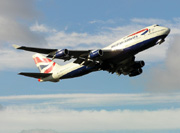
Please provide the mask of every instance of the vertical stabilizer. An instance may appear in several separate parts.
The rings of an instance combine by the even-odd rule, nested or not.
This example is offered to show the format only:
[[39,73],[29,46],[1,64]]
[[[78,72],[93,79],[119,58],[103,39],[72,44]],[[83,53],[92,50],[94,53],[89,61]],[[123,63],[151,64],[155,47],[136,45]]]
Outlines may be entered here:
[[61,67],[59,65],[46,57],[42,55],[37,53],[38,54],[36,54],[32,56],[34,60],[36,65],[41,73],[52,73],[59,67]]

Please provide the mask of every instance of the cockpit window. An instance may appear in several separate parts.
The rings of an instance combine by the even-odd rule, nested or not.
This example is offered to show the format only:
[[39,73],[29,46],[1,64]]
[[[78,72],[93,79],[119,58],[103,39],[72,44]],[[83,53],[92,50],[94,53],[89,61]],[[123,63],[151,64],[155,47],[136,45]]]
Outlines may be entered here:
[[154,26],[155,27],[160,25],[156,24],[152,26]]

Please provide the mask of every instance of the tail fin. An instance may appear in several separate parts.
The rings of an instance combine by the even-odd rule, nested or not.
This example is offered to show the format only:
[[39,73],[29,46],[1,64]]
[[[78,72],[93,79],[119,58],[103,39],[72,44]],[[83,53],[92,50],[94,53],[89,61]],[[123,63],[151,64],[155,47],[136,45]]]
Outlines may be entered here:
[[43,73],[53,73],[54,70],[58,68],[56,67],[60,66],[51,60],[47,58],[40,54],[36,54],[32,56],[34,57],[33,58],[37,67],[38,67],[40,72]]

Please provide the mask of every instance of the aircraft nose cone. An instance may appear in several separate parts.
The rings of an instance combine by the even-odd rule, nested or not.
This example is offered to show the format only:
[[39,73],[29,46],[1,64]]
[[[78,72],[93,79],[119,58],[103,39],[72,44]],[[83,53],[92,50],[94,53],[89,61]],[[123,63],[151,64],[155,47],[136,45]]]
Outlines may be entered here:
[[170,28],[166,28],[166,33],[164,33],[168,35],[170,32]]

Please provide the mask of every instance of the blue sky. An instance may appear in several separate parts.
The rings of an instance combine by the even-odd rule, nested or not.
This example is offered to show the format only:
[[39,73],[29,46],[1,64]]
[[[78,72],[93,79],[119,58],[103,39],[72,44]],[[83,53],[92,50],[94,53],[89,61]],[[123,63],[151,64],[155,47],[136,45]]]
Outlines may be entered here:
[[[0,125],[5,125],[0,128],[0,132],[12,133],[16,132],[31,133],[36,132],[41,133],[47,131],[51,133],[68,132],[134,132],[180,132],[180,127],[178,124],[180,113],[179,103],[180,99],[179,87],[180,75],[179,45],[180,25],[179,7],[180,2],[177,0],[168,1],[160,0],[156,1],[132,0],[93,0],[89,1],[79,0],[74,1],[56,0],[47,0],[43,1],[39,0],[25,1],[21,0],[7,1],[2,0],[0,7],[0,63],[0,78],[1,82],[0,93]],[[51,82],[40,83],[35,79],[24,77],[16,74],[20,72],[39,72],[32,59],[33,53],[29,52],[19,51],[12,48],[12,44],[50,48],[88,49],[105,47],[124,36],[142,28],[153,24],[157,24],[171,28],[171,33],[166,39],[165,43],[154,47],[137,55],[136,59],[145,61],[146,65],[143,69],[143,74],[139,76],[131,78],[127,76],[119,76],[102,71],[89,74],[78,78],[63,80],[57,83],[49,83]],[[62,65],[66,63],[58,60],[54,60],[58,63]],[[14,121],[18,124],[13,125]],[[12,128],[6,128],[12,125]]]

